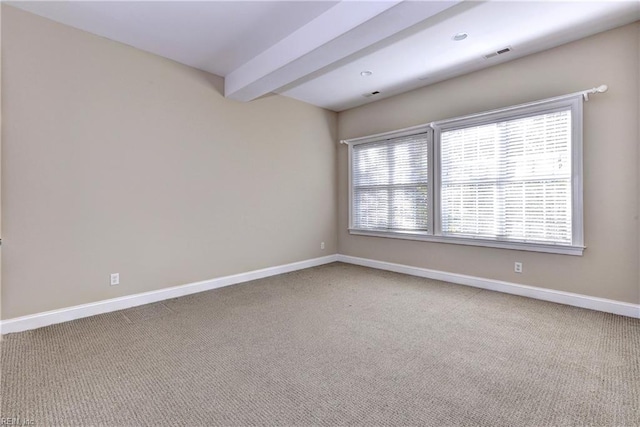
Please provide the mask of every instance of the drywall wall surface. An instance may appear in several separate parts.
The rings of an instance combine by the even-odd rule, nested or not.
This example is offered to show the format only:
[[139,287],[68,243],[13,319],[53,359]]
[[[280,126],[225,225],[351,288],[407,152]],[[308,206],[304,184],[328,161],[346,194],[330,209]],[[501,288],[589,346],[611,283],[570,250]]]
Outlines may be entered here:
[[[222,78],[35,16],[8,6],[2,6],[2,106],[3,110],[2,181],[2,318],[6,319],[333,254],[337,251],[336,212],[336,114],[282,96],[267,96],[248,104],[224,99]],[[120,273],[120,285],[110,286],[110,273]]]
[[[640,303],[638,222],[639,104],[639,22],[632,24],[533,55],[340,113],[338,121],[340,139],[348,139],[570,93],[605,84],[609,85],[609,92],[591,97],[584,107],[584,216],[586,249],[582,257],[510,250],[351,235],[348,231],[348,151],[346,146],[340,146],[338,156],[339,207],[338,240],[341,254],[530,285],[633,303]],[[521,275],[514,272],[515,261],[523,262],[524,271]]]
[[[0,102],[0,179],[1,177],[1,167],[2,163],[1,159],[2,135],[2,108]],[[1,291],[2,285],[2,252],[1,241],[0,243],[0,289]],[[1,48],[2,36],[2,8],[0,5],[0,46]],[[2,230],[1,223],[1,212],[2,214],[1,205],[2,198],[1,193],[1,184],[0,186],[0,240],[2,235],[1,230]],[[2,320],[2,295],[0,291],[0,318]],[[2,81],[1,71],[2,67],[1,65],[2,61],[1,49],[0,51],[0,82]],[[0,83],[0,100],[2,99],[2,88]]]

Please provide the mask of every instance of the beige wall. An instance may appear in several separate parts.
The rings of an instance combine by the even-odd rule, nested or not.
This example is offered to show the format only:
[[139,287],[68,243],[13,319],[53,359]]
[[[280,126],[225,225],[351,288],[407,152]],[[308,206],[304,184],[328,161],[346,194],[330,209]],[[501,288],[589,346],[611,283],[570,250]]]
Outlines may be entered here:
[[[339,118],[339,136],[344,139],[397,129],[428,122],[578,91],[607,83],[610,88],[606,94],[594,96],[584,107],[584,212],[586,249],[582,257],[529,252],[348,235],[348,217],[347,146],[340,147],[338,155],[339,211],[338,231],[339,252],[343,254],[554,289],[633,303],[640,303],[638,220],[639,199],[638,154],[639,138],[640,23],[636,23],[547,51],[340,113]],[[524,262],[524,272],[520,275],[513,272],[514,261]]]
[[[2,40],[2,102],[4,121],[2,148],[2,218],[3,222],[2,315],[4,319],[333,254],[337,251],[336,210],[336,114],[287,98],[272,95],[250,103],[233,102],[222,97],[223,79],[3,5]],[[120,272],[121,285],[109,286],[109,274]],[[326,250],[320,251],[320,241],[326,241]]]
[[[1,177],[1,169],[2,162],[1,158],[2,136],[2,107],[0,102],[0,179]],[[0,291],[2,288],[2,247],[0,243]],[[2,44],[2,11],[3,9],[0,5],[0,48]],[[0,187],[0,239],[2,235],[1,219],[1,215],[2,211],[1,206],[2,197],[1,196],[1,184]],[[2,319],[2,292],[0,292],[0,319]],[[1,71],[2,67],[2,56],[0,53],[0,81],[1,83],[2,77]],[[0,100],[2,99],[2,86],[0,83]],[[1,54],[1,48],[0,51]]]
[[[248,104],[224,99],[221,78],[2,5],[2,210],[1,319],[5,319],[337,253],[346,254],[638,303],[640,299],[640,242],[638,235],[640,136],[640,27],[638,23],[522,59],[341,113],[337,135],[336,114],[283,97],[269,96]],[[361,136],[585,89],[603,83],[610,85],[610,91],[585,104],[585,255],[578,257],[347,235],[347,147],[336,147],[336,139]],[[109,273],[121,273],[121,285],[109,286]],[[513,261],[524,261],[524,274],[513,274]],[[319,242],[326,241],[327,248],[321,252]]]

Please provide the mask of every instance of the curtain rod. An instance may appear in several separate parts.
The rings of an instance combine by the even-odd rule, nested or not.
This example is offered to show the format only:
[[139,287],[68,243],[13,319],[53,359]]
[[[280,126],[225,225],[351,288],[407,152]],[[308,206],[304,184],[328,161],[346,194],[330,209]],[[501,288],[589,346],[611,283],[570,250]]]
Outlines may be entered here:
[[498,112],[502,112],[549,103],[578,97],[582,97],[587,102],[590,94],[602,93],[608,90],[608,85],[600,85],[600,86],[585,90],[568,94],[516,105],[503,108],[496,109],[474,114],[431,122],[429,125],[433,128],[441,124],[443,124],[464,119],[469,119],[486,116]]
[[604,84],[597,87],[573,93],[545,99],[503,108],[483,112],[455,118],[436,121],[403,129],[355,138],[338,141],[342,144],[348,144],[361,141],[367,139],[375,139],[398,134],[411,133],[411,131],[418,131],[428,127],[434,128],[439,124],[470,118],[480,117],[500,111],[500,112],[551,102],[582,96],[585,102],[590,100],[588,95],[607,92],[608,86]]
[[589,100],[589,94],[603,93],[607,91],[609,87],[605,84],[599,86],[588,90],[583,91],[582,94],[584,98],[585,102]]

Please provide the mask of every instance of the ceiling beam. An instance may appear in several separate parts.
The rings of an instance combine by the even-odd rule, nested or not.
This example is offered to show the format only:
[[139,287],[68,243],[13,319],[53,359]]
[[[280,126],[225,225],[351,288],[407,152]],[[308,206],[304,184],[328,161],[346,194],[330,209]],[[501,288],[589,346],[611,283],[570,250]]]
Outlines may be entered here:
[[251,60],[225,76],[225,97],[241,101],[250,101],[280,88],[321,69],[414,25],[460,2],[460,0],[446,1],[369,1],[363,2],[346,0],[338,3],[330,9],[280,41]]

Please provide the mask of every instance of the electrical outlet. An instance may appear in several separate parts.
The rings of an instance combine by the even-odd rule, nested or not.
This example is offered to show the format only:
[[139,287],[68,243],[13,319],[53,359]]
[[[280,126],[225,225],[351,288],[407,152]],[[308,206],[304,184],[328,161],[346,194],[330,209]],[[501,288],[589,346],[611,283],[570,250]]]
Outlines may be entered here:
[[119,273],[115,273],[110,275],[110,283],[112,286],[115,285],[119,285]]
[[325,248],[325,242],[321,242],[320,247],[321,250],[324,250]]
[[515,272],[518,273],[522,273],[523,271],[523,266],[522,262],[515,262],[514,269]]

